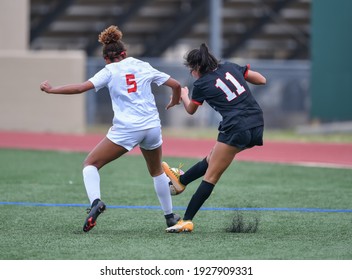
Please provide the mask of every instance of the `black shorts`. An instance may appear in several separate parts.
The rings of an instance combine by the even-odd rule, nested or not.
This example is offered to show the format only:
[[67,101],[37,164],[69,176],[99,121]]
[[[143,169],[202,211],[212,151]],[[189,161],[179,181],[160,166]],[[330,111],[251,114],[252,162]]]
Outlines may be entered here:
[[218,136],[217,141],[220,142],[224,143],[228,145],[236,147],[242,150],[245,149],[251,148],[255,146],[262,146],[263,144],[263,136],[264,126],[260,126],[253,128],[236,133],[237,132],[231,133],[232,132],[226,133],[219,133]]

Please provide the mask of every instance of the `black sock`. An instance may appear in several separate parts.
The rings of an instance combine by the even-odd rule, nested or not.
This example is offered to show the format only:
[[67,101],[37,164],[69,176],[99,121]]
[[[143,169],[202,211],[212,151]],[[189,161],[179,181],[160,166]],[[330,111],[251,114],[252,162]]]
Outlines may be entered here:
[[184,174],[180,176],[180,182],[185,186],[199,178],[203,176],[205,173],[208,167],[208,164],[205,157],[203,160],[197,163],[187,170]]
[[100,199],[96,198],[98,199],[95,199],[92,203],[91,207],[93,207],[97,205],[100,201]]
[[213,190],[213,189],[215,185],[210,183],[203,180],[197,190],[192,197],[189,203],[185,213],[184,216],[184,220],[192,220],[193,218],[204,203],[208,198]]
[[165,215],[164,214],[165,219],[173,218],[174,217],[174,213],[169,214]]

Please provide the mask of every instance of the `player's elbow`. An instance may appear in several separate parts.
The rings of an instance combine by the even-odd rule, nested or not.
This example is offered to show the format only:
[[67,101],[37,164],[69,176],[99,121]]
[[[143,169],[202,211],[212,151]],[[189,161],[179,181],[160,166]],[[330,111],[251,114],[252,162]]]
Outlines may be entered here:
[[192,115],[197,111],[197,107],[193,106],[186,106],[185,108],[187,113],[191,115]]
[[74,93],[80,94],[78,93],[82,93],[86,91],[87,91],[87,87],[83,84],[81,84],[77,86],[75,90],[76,92]]
[[177,92],[181,92],[181,86],[179,82],[177,81],[174,85],[173,89],[177,91]]
[[94,86],[92,82],[88,81],[81,83],[76,85],[75,90],[77,91],[74,93],[81,93],[85,92],[94,88]]
[[266,78],[263,76],[261,76],[258,82],[258,85],[265,85],[266,83]]
[[176,80],[172,78],[168,78],[170,79],[166,81],[165,85],[169,86],[174,91],[180,92],[181,90],[181,86],[179,82],[179,81]]

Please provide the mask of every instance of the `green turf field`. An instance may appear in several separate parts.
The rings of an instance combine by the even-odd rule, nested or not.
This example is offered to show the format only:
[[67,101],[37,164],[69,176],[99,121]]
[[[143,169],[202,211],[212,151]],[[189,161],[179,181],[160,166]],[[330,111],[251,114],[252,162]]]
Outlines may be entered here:
[[[143,159],[139,156],[126,156],[101,169],[102,198],[110,208],[99,217],[97,226],[90,233],[83,233],[82,228],[86,216],[85,209],[88,202],[82,182],[81,165],[86,153],[45,152],[34,151],[0,150],[0,210],[2,215],[0,237],[0,260],[49,260],[53,259],[68,260],[98,259],[103,260],[167,260],[171,259],[218,260],[281,260],[352,260],[352,169],[313,168],[263,163],[234,162],[223,176],[212,195],[194,220],[195,228],[193,233],[169,234],[164,232],[166,225]],[[246,224],[259,218],[259,227],[256,233],[237,233],[227,232],[233,220],[239,213]],[[182,195],[174,197],[175,212],[182,213],[199,182],[193,182]],[[191,159],[164,158],[174,167],[181,161],[186,169],[197,160]],[[26,202],[19,205],[12,202]]]

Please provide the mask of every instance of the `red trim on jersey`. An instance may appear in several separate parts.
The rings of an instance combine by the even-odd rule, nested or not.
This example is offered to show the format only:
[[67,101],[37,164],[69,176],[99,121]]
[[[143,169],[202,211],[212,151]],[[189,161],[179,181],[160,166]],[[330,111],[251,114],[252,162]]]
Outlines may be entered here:
[[203,104],[197,101],[192,99],[192,102],[196,104],[197,105],[201,105]]
[[244,78],[246,79],[248,75],[248,71],[250,70],[250,64],[247,64],[246,66],[247,68],[245,72],[244,73]]

